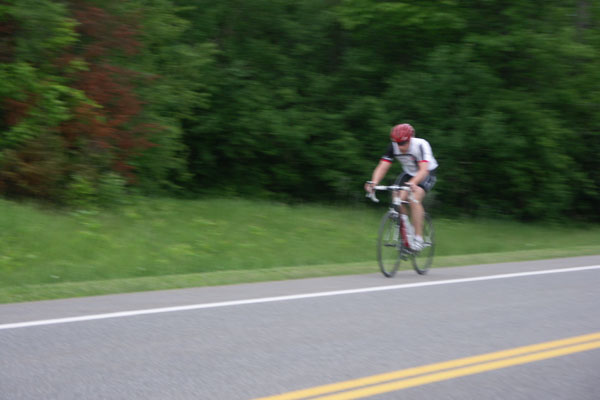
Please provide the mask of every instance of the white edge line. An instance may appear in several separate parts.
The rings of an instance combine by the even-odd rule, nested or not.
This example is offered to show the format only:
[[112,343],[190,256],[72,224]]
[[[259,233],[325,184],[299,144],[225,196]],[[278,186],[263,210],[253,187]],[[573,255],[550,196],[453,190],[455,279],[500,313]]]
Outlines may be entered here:
[[552,274],[600,269],[600,265],[557,269],[525,272],[504,274],[476,277],[414,283],[342,290],[302,294],[239,300],[157,308],[87,315],[80,316],[13,323],[0,324],[0,330],[5,330],[38,326],[116,318],[128,317],[142,315],[193,310],[234,306],[293,300],[341,295],[364,293],[440,285],[464,283],[480,281]]

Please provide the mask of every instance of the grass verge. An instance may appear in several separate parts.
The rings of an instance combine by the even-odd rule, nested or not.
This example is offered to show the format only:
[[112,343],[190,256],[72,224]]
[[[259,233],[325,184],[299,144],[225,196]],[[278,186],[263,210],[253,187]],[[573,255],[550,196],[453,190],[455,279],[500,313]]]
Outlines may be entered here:
[[[374,244],[380,219],[386,206],[329,207],[313,205],[294,205],[233,199],[182,200],[166,199],[143,199],[111,212],[79,212],[67,213],[40,209],[34,206],[0,200],[0,303],[116,293],[344,274],[377,272]],[[436,267],[592,254],[600,254],[600,225],[528,224],[507,221],[433,218],[436,228]]]
[[[133,292],[176,289],[207,286],[227,285],[245,283],[356,274],[379,273],[376,261],[335,264],[243,270],[220,271],[152,277],[128,278],[91,281],[70,282],[50,284],[24,285],[0,288],[0,303],[20,302]],[[600,254],[600,245],[596,246],[583,246],[557,249],[529,250],[511,252],[474,254],[436,257],[433,268],[534,260]],[[405,263],[405,269],[411,269]]]

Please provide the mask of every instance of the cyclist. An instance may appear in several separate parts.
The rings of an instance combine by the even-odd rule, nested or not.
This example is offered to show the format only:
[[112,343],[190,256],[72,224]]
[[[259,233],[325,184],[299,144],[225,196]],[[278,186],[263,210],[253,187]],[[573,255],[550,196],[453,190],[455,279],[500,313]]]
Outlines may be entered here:
[[[424,211],[422,202],[426,195],[433,187],[437,179],[435,173],[438,164],[433,155],[430,144],[424,139],[415,137],[415,129],[409,124],[403,123],[393,127],[390,134],[391,141],[386,152],[382,157],[373,172],[371,180],[366,182],[364,187],[367,192],[371,193],[373,189],[385,176],[389,170],[395,157],[402,164],[403,173],[398,176],[394,185],[405,185],[411,188],[415,202],[410,205],[415,231],[415,238],[412,248],[417,251],[423,249],[423,229]],[[402,200],[406,200],[408,193],[403,190],[400,195]]]

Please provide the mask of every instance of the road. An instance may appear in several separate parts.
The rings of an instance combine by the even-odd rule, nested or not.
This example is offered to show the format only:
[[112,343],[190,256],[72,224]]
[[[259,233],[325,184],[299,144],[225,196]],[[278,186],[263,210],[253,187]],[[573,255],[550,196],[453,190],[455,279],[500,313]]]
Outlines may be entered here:
[[[600,396],[600,256],[448,268],[433,268],[426,277],[404,270],[391,280],[372,274],[104,296],[49,301],[0,305],[0,399],[87,399],[206,399],[227,400],[263,398],[305,389],[310,398],[431,399],[491,399],[598,400]],[[339,395],[321,386],[339,383],[348,386]],[[359,379],[370,378],[369,386]]]

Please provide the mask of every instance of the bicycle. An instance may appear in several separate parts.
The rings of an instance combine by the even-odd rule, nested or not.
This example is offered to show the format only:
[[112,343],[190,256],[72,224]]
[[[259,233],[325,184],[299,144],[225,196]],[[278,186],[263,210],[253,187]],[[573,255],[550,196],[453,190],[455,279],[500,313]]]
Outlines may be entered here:
[[[375,194],[375,190],[386,191],[391,191],[394,198],[393,193],[406,190],[409,194],[407,200],[402,200],[398,197],[394,199],[390,208],[383,216],[379,229],[377,245],[377,257],[382,274],[387,277],[393,277],[399,268],[401,261],[410,259],[414,270],[421,275],[426,274],[432,264],[435,250],[434,229],[431,217],[425,212],[423,224],[423,248],[419,251],[411,249],[411,245],[414,239],[414,229],[411,219],[410,204],[415,201],[409,186],[402,186],[392,185],[390,186],[375,186],[374,191],[367,195],[373,202],[379,202]],[[401,206],[408,209],[406,215],[401,212]]]

